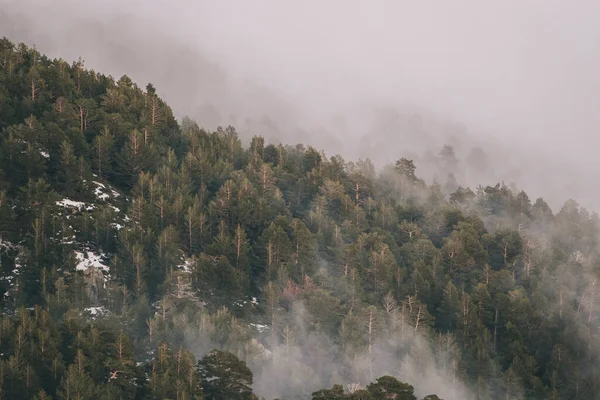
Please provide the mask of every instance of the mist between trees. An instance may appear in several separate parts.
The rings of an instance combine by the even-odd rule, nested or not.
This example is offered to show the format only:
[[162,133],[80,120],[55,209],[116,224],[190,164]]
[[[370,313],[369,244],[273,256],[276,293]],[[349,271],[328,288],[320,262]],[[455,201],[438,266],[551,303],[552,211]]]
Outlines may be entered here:
[[[88,67],[116,77],[126,74],[138,83],[153,82],[178,118],[188,115],[209,131],[232,124],[246,145],[254,134],[261,134],[268,142],[301,143],[353,160],[369,158],[379,169],[403,156],[417,162],[420,177],[431,183],[434,177],[443,185],[448,175],[434,161],[444,143],[452,146],[459,162],[453,174],[462,186],[494,185],[500,181],[526,191],[532,198],[543,197],[553,209],[558,209],[569,196],[577,199],[585,208],[598,210],[600,195],[589,182],[597,180],[594,133],[600,125],[595,108],[598,87],[595,32],[598,5],[594,1],[582,0],[579,8],[567,7],[562,1],[527,2],[508,0],[492,5],[470,0],[456,0],[462,5],[377,1],[364,8],[361,2],[333,1],[326,6],[314,1],[284,6],[277,1],[262,0],[263,8],[241,1],[218,2],[179,0],[176,7],[162,1],[68,0],[4,0],[0,14],[0,34],[29,44],[52,57],[74,60],[81,56]],[[486,164],[471,165],[481,151],[486,155]],[[256,22],[249,24],[239,18],[244,15]],[[329,21],[336,20],[336,28],[332,31]],[[278,34],[265,34],[275,28]]]
[[[500,184],[465,188],[456,177],[458,158],[451,144],[432,151],[436,167],[450,175],[440,184],[420,179],[418,162],[403,156],[379,169],[369,160],[347,161],[309,146],[268,143],[260,134],[250,138],[246,147],[232,126],[207,132],[187,117],[179,122],[151,83],[143,91],[127,75],[116,79],[85,68],[85,61],[51,60],[35,49],[0,41],[0,195],[2,320],[0,334],[1,393],[9,398],[69,397],[73,390],[82,398],[153,398],[190,398],[201,391],[195,362],[214,348],[228,350],[247,363],[254,374],[253,391],[267,398],[310,398],[312,392],[340,383],[355,390],[388,373],[414,386],[418,397],[434,393],[445,399],[590,399],[600,393],[598,371],[598,217],[570,199],[554,212],[541,197],[532,202],[525,192]],[[477,150],[472,160],[474,168],[486,159]]]

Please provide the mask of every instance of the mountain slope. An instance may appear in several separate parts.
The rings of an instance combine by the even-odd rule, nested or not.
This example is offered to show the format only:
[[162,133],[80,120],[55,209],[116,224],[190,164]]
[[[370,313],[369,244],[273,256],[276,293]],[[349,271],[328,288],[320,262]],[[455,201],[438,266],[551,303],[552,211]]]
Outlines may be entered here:
[[[404,158],[378,172],[369,161],[347,162],[309,147],[267,144],[257,135],[245,149],[232,126],[207,133],[187,118],[179,124],[150,83],[144,91],[125,76],[117,80],[86,69],[83,63],[51,60],[24,45],[15,46],[6,39],[0,41],[0,246],[2,305],[5,312],[0,333],[3,372],[2,391],[9,398],[43,398],[40,389],[60,398],[69,390],[81,391],[82,398],[194,398],[207,388],[194,363],[214,348],[230,351],[249,365],[254,375],[253,390],[265,398],[310,398],[311,393],[338,383],[363,388],[378,377],[392,375],[411,383],[419,397],[435,392],[447,399],[501,399],[594,398],[599,392],[597,295],[599,218],[569,200],[555,215],[541,198],[532,203],[524,192],[514,193],[502,184],[468,190],[452,183],[427,185],[418,178],[418,165]],[[452,147],[443,146],[435,161],[451,172],[456,162]]]

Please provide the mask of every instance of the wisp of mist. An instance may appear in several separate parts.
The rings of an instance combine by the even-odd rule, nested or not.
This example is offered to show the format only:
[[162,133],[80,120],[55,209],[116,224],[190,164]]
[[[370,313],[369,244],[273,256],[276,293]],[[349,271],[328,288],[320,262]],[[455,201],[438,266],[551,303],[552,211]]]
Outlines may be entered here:
[[[142,86],[151,81],[179,117],[189,116],[208,129],[232,124],[246,141],[253,135],[290,144],[303,143],[349,159],[370,158],[379,168],[404,156],[414,159],[419,177],[445,181],[432,161],[446,143],[454,147],[457,158],[464,164],[475,147],[484,150],[487,169],[458,173],[458,183],[472,187],[506,182],[526,191],[533,198],[541,196],[556,210],[570,197],[589,209],[600,211],[597,152],[600,121],[600,1],[580,0],[576,4],[558,0],[451,1],[347,0],[284,2],[273,0],[168,1],[164,0],[0,0],[0,35],[35,46],[43,53],[70,61],[83,57],[86,67],[118,77],[125,73]],[[257,393],[270,397],[309,386],[317,390],[331,384],[340,376],[353,376],[364,387],[370,374],[393,373],[414,384],[419,395],[425,383],[446,399],[469,399],[468,391],[453,375],[451,366],[442,371],[434,366],[452,347],[440,345],[436,355],[418,334],[382,332],[374,346],[371,360],[347,360],[341,365],[331,364],[338,349],[328,338],[302,331],[305,317],[302,304],[297,304],[288,322],[297,330],[296,343],[275,345],[264,368],[255,372]],[[313,371],[306,375],[293,367],[305,363],[308,356]],[[209,349],[206,342],[196,348]]]

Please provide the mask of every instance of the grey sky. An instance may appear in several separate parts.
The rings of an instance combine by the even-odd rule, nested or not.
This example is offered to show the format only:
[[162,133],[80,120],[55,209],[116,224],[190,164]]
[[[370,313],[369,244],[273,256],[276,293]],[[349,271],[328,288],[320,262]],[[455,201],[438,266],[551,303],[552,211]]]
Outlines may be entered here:
[[[312,111],[318,111],[360,96],[378,96],[392,102],[425,105],[487,130],[534,141],[569,135],[592,139],[600,126],[600,28],[597,22],[600,17],[600,3],[596,1],[498,1],[494,2],[461,0],[445,1],[305,1],[301,2],[261,0],[253,1],[196,1],[194,6],[175,8],[167,12],[174,26],[184,18],[178,31],[187,40],[195,40],[239,74],[245,74],[288,93]],[[591,151],[589,144],[583,141],[568,146],[574,156],[579,151]],[[566,150],[561,140],[548,140],[548,148]],[[162,2],[154,1],[154,7],[162,11]]]
[[[359,0],[293,1],[269,0],[169,1],[161,0],[0,0],[3,13],[0,34],[37,44],[39,49],[70,60],[83,55],[89,67],[117,75],[127,73],[142,85],[151,80],[179,115],[206,116],[193,110],[210,103],[219,113],[259,119],[268,114],[295,141],[305,141],[303,136],[294,136],[295,129],[317,127],[324,124],[331,130],[331,117],[341,113],[351,127],[325,146],[330,154],[344,142],[365,135],[369,114],[365,105],[386,105],[446,116],[466,125],[470,134],[498,151],[498,157],[515,157],[514,163],[528,179],[520,183],[525,190],[554,198],[559,203],[571,195],[600,210],[600,194],[588,181],[596,179],[598,135],[600,121],[600,2],[589,0],[571,2],[554,0],[450,1]],[[389,147],[411,149],[412,142],[394,137],[394,129],[390,129],[384,160],[395,157]],[[560,175],[549,160],[564,159],[586,173],[570,172]],[[182,48],[176,52],[164,50],[174,42]],[[439,149],[444,143],[433,140],[427,144]],[[114,23],[113,17],[124,14],[130,14]]]

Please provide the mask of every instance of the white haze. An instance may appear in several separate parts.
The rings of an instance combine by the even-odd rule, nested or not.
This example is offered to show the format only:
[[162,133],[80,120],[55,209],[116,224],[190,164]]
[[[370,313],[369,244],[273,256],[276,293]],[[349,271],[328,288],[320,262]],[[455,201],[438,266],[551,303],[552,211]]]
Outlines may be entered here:
[[[325,388],[329,388],[335,383],[344,384],[346,392],[351,384],[357,384],[363,389],[376,378],[386,375],[392,375],[415,386],[415,394],[420,398],[435,393],[447,400],[474,400],[476,396],[456,378],[451,359],[457,345],[447,336],[441,336],[442,340],[432,345],[419,334],[414,332],[414,328],[397,321],[393,330],[386,327],[380,327],[373,344],[371,356],[366,351],[349,357],[339,345],[323,334],[305,329],[313,322],[302,301],[293,305],[285,326],[291,334],[275,346],[268,356],[267,362],[254,362],[258,367],[254,387],[256,391],[267,399],[276,398],[289,399],[304,398],[306,394]],[[384,325],[383,320],[390,318],[382,312],[375,317],[379,325]],[[367,321],[360,320],[363,325],[360,334],[366,337]],[[395,309],[393,318],[400,320]]]
[[[557,210],[570,196],[596,211],[600,210],[597,157],[600,127],[600,1],[527,0],[479,1],[329,0],[325,1],[229,0],[0,0],[0,35],[35,46],[43,53],[71,61],[81,56],[89,68],[118,77],[126,73],[142,86],[151,81],[180,118],[187,114],[208,128],[232,124],[248,138],[252,133],[289,143],[310,143],[331,155],[339,153],[348,159],[370,157],[379,167],[407,154],[416,160],[418,174],[431,180],[437,171],[426,163],[426,151],[436,154],[445,143],[454,145],[458,157],[464,160],[472,146],[480,145],[488,155],[492,168],[478,175],[466,173],[458,178],[472,186],[512,181],[532,197],[542,196]],[[418,388],[435,381],[438,394],[448,399],[465,396],[448,376],[430,372],[427,383],[419,379],[409,356],[386,359],[377,368],[397,371]],[[284,381],[290,364],[274,363],[267,369],[255,372],[260,394],[280,394],[283,388],[301,386],[302,382]],[[315,337],[307,335],[291,354],[311,354],[324,365],[315,369],[320,372],[334,368],[310,347]],[[387,363],[404,361],[399,367],[388,367]],[[386,342],[379,347],[387,351],[393,344]],[[434,363],[424,360],[426,370]],[[274,348],[276,357],[283,347]]]
[[[476,400],[476,392],[461,382],[455,360],[459,346],[450,335],[438,335],[431,340],[403,321],[399,307],[392,310],[389,315],[380,309],[373,314],[374,330],[371,355],[365,346],[354,348],[351,342],[355,340],[367,340],[369,313],[364,311],[354,314],[353,325],[347,328],[352,338],[347,339],[346,349],[340,342],[340,338],[333,339],[323,332],[308,328],[313,326],[314,320],[302,301],[295,301],[288,312],[279,311],[275,320],[279,331],[284,331],[283,338],[277,341],[268,330],[259,335],[260,342],[255,340],[241,344],[233,340],[223,340],[224,337],[236,337],[237,328],[212,321],[207,323],[206,314],[184,322],[186,345],[199,359],[214,348],[231,351],[247,362],[254,374],[253,391],[267,400],[276,398],[286,400],[309,399],[312,392],[342,383],[347,392],[352,383],[364,388],[378,377],[391,375],[414,386],[418,398],[435,393],[447,400]],[[501,389],[494,386],[496,375],[488,383],[492,391]],[[522,394],[516,399],[523,400]],[[261,343],[269,343],[265,348]]]
[[[600,29],[597,24],[600,2],[583,0],[573,4],[558,0],[543,0],[489,2],[457,0],[451,2],[384,0],[366,2],[345,0],[286,2],[271,0],[242,1],[142,0],[0,0],[0,34],[36,45],[40,51],[70,60],[83,56],[87,66],[118,77],[126,73],[141,85],[152,81],[179,116],[189,115],[208,128],[231,124],[247,136],[260,133],[268,139],[309,143],[346,158],[369,157],[379,166],[407,154],[418,160],[426,148],[436,154],[445,143],[454,144],[460,157],[465,157],[472,145],[480,144],[491,159],[494,173],[481,179],[460,179],[471,186],[511,181],[534,197],[542,196],[556,209],[571,196],[589,208],[600,210],[600,192],[591,183],[597,180],[596,150],[600,125],[600,51]],[[426,164],[417,162],[423,178],[434,177]],[[454,124],[438,121],[454,121],[467,127],[459,130]]]

